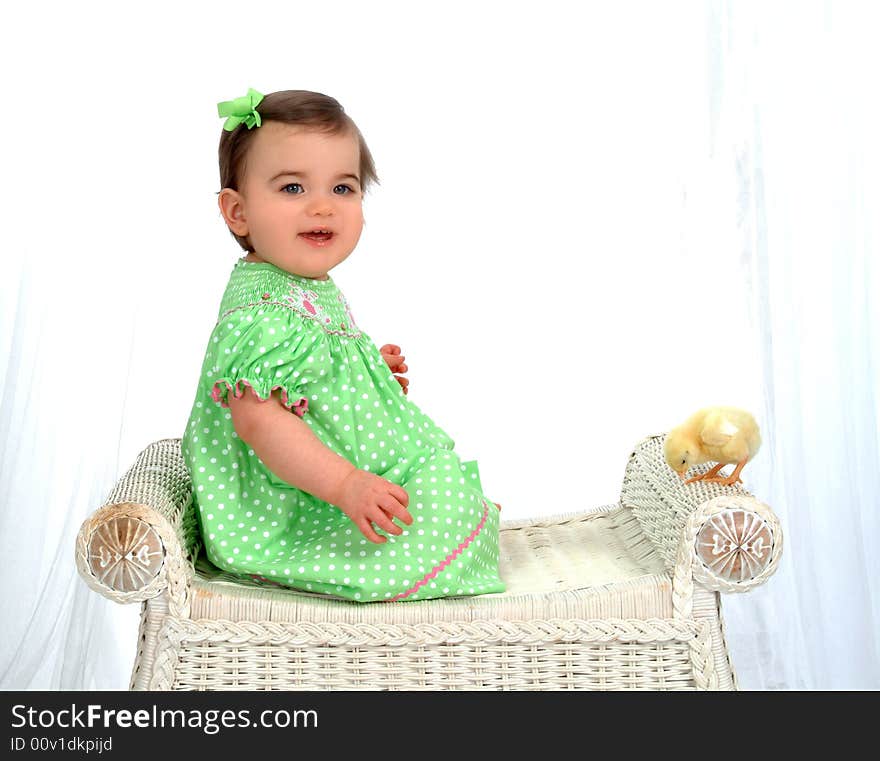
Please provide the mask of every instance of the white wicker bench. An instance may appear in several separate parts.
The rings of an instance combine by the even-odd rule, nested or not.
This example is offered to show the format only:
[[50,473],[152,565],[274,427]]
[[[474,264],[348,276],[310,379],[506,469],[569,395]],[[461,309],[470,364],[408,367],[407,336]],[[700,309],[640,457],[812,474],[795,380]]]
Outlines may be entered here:
[[501,575],[508,587],[505,593],[436,600],[364,604],[332,599],[231,576],[209,564],[200,550],[189,479],[177,439],[160,440],[147,447],[114,488],[105,505],[84,522],[77,537],[76,564],[85,583],[114,602],[142,602],[140,633],[130,687],[135,690],[358,689],[737,689],[721,621],[719,592],[747,591],[774,573],[782,548],[782,534],[773,511],[740,488],[700,482],[685,486],[662,460],[663,434],[643,439],[629,457],[619,504],[536,520],[505,521],[501,526]]

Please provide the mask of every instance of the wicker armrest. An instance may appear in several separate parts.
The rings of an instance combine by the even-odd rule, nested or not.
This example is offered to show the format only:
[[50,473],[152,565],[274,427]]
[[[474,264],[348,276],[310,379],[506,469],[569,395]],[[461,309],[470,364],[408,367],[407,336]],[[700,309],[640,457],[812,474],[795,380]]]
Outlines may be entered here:
[[[632,510],[644,533],[655,546],[670,573],[695,578],[710,589],[728,592],[746,591],[764,582],[776,569],[782,550],[783,535],[778,521],[771,508],[740,487],[700,482],[685,484],[665,462],[663,451],[664,433],[643,439],[631,454],[626,468],[620,502]],[[708,472],[707,464],[694,468],[698,472]]]
[[191,481],[180,452],[180,439],[165,439],[153,443],[140,454],[134,464],[117,483],[104,505],[82,524],[76,540],[76,562],[79,573],[91,588],[118,603],[137,602],[157,595],[170,585],[186,583],[200,543],[193,513],[189,508],[192,498]]

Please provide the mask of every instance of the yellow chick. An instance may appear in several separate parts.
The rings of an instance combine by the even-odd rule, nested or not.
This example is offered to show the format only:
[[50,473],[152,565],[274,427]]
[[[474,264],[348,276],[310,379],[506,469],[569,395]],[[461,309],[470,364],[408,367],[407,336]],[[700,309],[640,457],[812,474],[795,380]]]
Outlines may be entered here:
[[[745,464],[755,456],[761,444],[759,428],[754,418],[746,411],[734,407],[718,406],[701,409],[668,433],[664,445],[666,463],[684,480],[686,472],[691,466],[713,461],[719,463],[705,474],[686,480],[686,485],[700,480],[728,485],[741,481],[739,476]],[[735,470],[727,477],[717,475],[723,466],[736,462]]]

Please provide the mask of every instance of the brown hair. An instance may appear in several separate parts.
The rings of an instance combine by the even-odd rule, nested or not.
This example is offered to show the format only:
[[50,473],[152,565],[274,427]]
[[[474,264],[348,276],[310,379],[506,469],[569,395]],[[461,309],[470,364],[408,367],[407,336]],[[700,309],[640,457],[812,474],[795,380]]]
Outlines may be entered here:
[[[348,134],[356,135],[359,145],[361,189],[364,194],[373,183],[379,184],[372,156],[360,131],[338,101],[331,97],[320,93],[302,90],[284,90],[265,95],[256,108],[264,125],[266,121],[276,121],[288,124],[305,126],[331,135]],[[222,130],[219,145],[219,164],[221,188],[228,188],[238,191],[244,175],[248,150],[258,127],[249,128],[242,122],[232,131]],[[253,247],[248,237],[237,236],[230,228],[231,233],[245,251],[254,252]]]

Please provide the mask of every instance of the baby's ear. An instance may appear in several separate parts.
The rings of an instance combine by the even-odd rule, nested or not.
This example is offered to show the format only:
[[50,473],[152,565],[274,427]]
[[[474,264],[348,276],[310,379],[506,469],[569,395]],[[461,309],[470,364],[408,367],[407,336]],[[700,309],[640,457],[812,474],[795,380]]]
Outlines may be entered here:
[[243,237],[248,234],[248,229],[241,197],[238,192],[229,188],[223,188],[218,195],[218,205],[225,221],[229,229],[235,234]]

